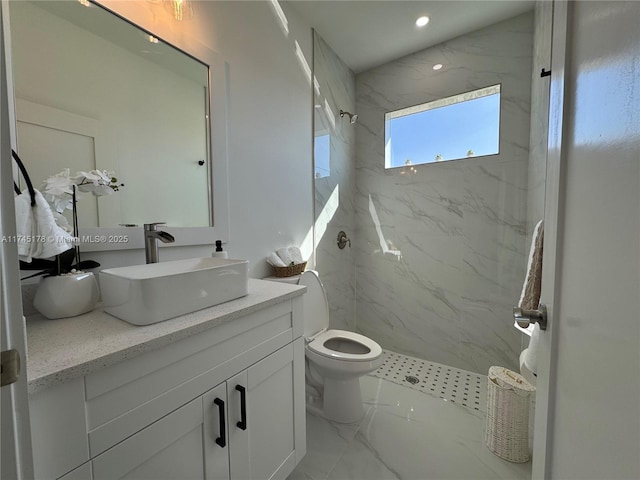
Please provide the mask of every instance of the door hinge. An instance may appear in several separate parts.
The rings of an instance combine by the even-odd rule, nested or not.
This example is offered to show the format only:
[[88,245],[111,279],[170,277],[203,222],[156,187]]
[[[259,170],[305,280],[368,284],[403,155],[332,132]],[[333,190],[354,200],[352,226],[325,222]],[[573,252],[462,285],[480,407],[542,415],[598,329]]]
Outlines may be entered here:
[[12,349],[0,352],[0,386],[4,387],[5,386],[16,382],[20,376],[21,366],[20,354],[16,349]]

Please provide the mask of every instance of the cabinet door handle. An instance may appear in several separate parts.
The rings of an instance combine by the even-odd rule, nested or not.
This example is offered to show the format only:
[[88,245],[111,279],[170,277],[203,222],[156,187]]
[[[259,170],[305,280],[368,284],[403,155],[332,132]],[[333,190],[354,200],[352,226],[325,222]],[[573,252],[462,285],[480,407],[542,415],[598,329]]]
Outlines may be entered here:
[[225,415],[225,405],[224,401],[219,398],[215,398],[214,403],[218,406],[219,416],[219,428],[220,436],[214,441],[223,449],[226,445],[226,429],[225,424],[226,426]]
[[235,425],[242,430],[247,430],[247,423],[246,400],[246,388],[240,385],[236,385],[235,389],[240,392],[241,410],[241,420]]

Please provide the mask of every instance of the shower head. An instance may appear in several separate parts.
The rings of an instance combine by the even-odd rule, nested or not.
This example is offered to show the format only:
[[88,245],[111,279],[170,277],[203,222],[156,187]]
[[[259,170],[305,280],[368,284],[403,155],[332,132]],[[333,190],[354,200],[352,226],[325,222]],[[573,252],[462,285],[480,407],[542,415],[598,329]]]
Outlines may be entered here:
[[340,117],[344,117],[346,114],[349,118],[350,124],[355,124],[358,118],[358,116],[357,114],[353,114],[349,112],[341,110],[340,111]]

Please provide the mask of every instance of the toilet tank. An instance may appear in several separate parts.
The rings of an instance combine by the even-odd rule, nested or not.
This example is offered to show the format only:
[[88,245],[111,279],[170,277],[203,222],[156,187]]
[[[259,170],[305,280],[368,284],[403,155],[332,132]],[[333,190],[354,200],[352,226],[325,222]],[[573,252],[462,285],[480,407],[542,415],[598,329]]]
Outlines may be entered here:
[[274,281],[283,282],[281,283],[297,284],[299,283],[300,277],[302,275],[293,275],[295,276],[285,277],[280,277],[272,276],[263,278],[263,280]]
[[268,277],[263,279],[295,284],[300,284],[300,279],[304,275],[306,280],[303,284],[307,287],[307,291],[304,296],[303,319],[304,317],[304,337],[307,339],[324,330],[328,329],[329,323],[329,310],[325,290],[316,272],[312,271],[306,271],[303,274],[289,277]]

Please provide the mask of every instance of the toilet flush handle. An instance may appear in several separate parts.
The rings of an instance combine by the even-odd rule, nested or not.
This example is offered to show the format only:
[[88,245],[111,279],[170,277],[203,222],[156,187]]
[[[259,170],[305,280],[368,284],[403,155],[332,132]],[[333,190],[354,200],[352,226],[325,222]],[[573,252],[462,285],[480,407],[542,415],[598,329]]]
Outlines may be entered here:
[[524,310],[518,307],[513,307],[513,315],[514,319],[521,328],[527,328],[532,323],[538,323],[540,327],[540,330],[547,330],[547,310],[546,305],[540,303],[537,310]]

